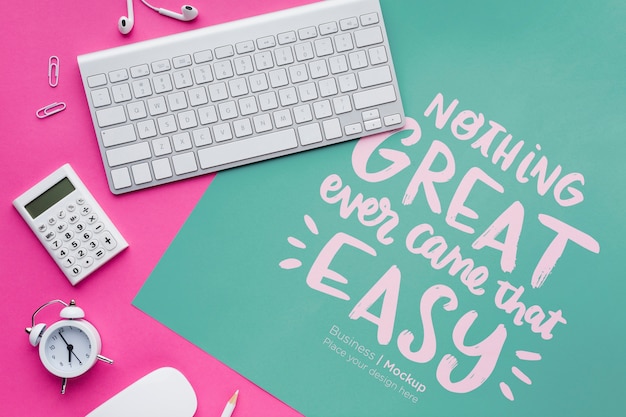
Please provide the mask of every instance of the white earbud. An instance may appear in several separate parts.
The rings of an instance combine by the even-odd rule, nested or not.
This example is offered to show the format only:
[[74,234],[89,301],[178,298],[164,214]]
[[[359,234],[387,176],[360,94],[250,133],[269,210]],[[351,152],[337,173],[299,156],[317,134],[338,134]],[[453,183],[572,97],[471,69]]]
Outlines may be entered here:
[[195,7],[189,5],[185,5],[181,7],[181,13],[176,13],[166,9],[159,8],[158,11],[161,15],[164,15],[178,20],[185,21],[190,21],[194,19],[198,16],[199,12]]
[[127,12],[128,16],[121,16],[118,21],[118,27],[119,31],[123,34],[128,34],[132,29],[134,25],[134,12],[133,7],[132,0],[127,0]]

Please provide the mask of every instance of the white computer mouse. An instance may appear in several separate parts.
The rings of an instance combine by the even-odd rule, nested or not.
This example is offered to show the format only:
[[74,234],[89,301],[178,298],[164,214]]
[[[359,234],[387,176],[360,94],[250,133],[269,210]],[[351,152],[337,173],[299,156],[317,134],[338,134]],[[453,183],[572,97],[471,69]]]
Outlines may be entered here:
[[182,373],[176,369],[169,367],[162,367],[141,378],[90,412],[86,417],[135,417],[139,416],[162,417],[192,417],[197,410],[197,397],[190,383]]

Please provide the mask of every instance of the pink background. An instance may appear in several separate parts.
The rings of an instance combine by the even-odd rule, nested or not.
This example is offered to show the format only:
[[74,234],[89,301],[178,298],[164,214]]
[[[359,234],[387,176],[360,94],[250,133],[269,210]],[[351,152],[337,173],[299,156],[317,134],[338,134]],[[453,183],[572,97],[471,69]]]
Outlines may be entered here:
[[[162,366],[172,366],[183,372],[194,387],[198,398],[197,416],[218,416],[235,389],[241,390],[234,416],[299,416],[295,411],[132,306],[132,300],[212,179],[210,175],[116,197],[108,189],[76,61],[76,55],[303,4],[310,0],[195,0],[190,2],[201,11],[197,20],[187,23],[161,16],[135,0],[135,27],[129,36],[122,36],[117,29],[118,18],[126,13],[126,0],[79,1],[59,0],[40,0],[20,2],[4,2],[0,22],[2,30],[0,78],[0,181],[1,257],[0,324],[2,376],[0,388],[0,414],[7,416],[82,416],[140,377]],[[13,207],[12,200],[66,162],[70,163],[130,244],[128,249],[73,288]],[[116,361],[110,366],[100,361],[85,375],[69,381],[66,394],[60,395],[60,379],[48,373],[40,362],[37,349],[29,344],[24,328],[30,326],[31,314],[43,303],[58,298],[68,301],[73,298],[86,311],[86,316],[100,331],[103,341],[102,354]],[[35,110],[56,101],[64,101],[68,106],[64,112],[42,120],[35,118]],[[60,81],[58,87],[50,88],[47,79],[48,58],[52,55],[60,57]],[[58,319],[59,305],[42,310],[36,320],[50,324]],[[152,0],[155,6],[179,11],[183,0]]]

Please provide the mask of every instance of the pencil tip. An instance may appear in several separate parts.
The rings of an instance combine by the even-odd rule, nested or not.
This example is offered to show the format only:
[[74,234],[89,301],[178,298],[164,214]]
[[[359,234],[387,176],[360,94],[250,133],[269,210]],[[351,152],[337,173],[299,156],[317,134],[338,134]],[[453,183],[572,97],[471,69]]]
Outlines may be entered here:
[[229,402],[233,404],[237,401],[238,396],[239,392],[237,389],[230,399]]

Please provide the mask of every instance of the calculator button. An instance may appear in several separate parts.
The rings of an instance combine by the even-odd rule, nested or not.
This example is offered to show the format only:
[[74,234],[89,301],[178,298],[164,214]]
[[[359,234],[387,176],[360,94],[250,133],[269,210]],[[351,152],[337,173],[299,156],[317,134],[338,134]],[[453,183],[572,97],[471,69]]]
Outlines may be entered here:
[[70,212],[71,212],[75,211],[76,207],[74,204],[69,204],[67,207],[67,211]]
[[81,265],[86,268],[90,267],[94,263],[94,259],[91,257],[87,257],[82,260]]
[[94,255],[96,259],[100,259],[104,257],[106,253],[106,251],[102,248],[98,248],[94,253]]
[[76,263],[76,259],[72,256],[68,256],[68,257],[64,259],[63,264],[64,266],[69,267],[75,264]]
[[91,213],[87,218],[87,223],[90,224],[90,225],[95,223],[98,219],[98,217],[96,213]]
[[50,225],[54,225],[56,222],[56,218],[52,217],[48,219],[48,224]]
[[72,224],[76,223],[79,219],[79,216],[75,214],[73,214],[68,218],[68,222],[71,224]]
[[57,257],[61,259],[65,258],[69,254],[69,250],[67,248],[63,247],[56,252]]
[[87,254],[87,250],[83,248],[79,248],[75,253],[75,256],[79,259],[80,259],[84,258]]
[[85,224],[81,222],[79,223],[77,223],[74,227],[77,232],[81,232],[85,230],[86,228]]
[[76,265],[72,267],[70,271],[73,276],[77,276],[82,270],[82,268],[80,266]]
[[48,231],[44,236],[45,240],[48,241],[52,240],[56,235],[54,231]]
[[99,243],[97,239],[93,239],[87,243],[89,250],[93,250],[99,247]]
[[57,224],[56,229],[58,233],[62,232],[66,230],[68,226],[68,224],[64,222],[61,222]]
[[117,245],[116,241],[110,233],[110,232],[106,231],[104,232],[103,232],[101,240],[102,240],[103,245],[106,249],[110,250],[114,249]]
[[85,203],[85,199],[81,197],[82,198],[78,198],[76,201],[77,204],[79,205],[83,205]]
[[101,222],[99,222],[94,225],[93,230],[95,233],[99,233],[105,229],[105,227],[103,223]]
[[68,241],[73,238],[74,234],[72,231],[68,230],[69,231],[65,231],[62,235],[62,238],[67,241]]
[[50,244],[49,244],[52,249],[55,250],[61,247],[62,246],[62,242],[58,239],[56,239],[52,241],[51,240]]
[[90,213],[91,211],[91,207],[88,205],[83,205],[85,206],[81,207],[80,212],[82,215],[86,215]]
[[87,231],[86,231],[81,234],[81,238],[83,241],[87,241],[91,239],[92,237],[92,236],[91,232]]
[[69,242],[69,246],[73,249],[80,247],[80,241],[78,239],[74,239]]
[[39,232],[43,232],[45,231],[47,227],[46,224],[40,224],[37,229],[38,229]]
[[60,209],[57,213],[57,218],[61,219],[65,218],[66,214],[66,210],[64,209]]

